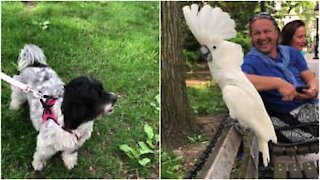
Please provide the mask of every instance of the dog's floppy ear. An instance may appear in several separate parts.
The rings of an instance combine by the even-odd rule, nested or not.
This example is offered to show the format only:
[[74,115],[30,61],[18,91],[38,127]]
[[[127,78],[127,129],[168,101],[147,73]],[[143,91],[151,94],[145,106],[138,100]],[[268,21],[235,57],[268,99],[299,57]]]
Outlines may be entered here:
[[67,84],[65,86],[64,96],[61,108],[64,115],[64,123],[66,128],[75,129],[81,124],[85,122],[93,120],[99,115],[103,114],[104,109],[103,108],[106,103],[110,103],[109,98],[105,98],[103,91],[102,85],[99,81],[92,78],[89,78],[85,76],[80,77],[76,78],[71,81]]
[[89,112],[94,110],[89,106],[93,106],[86,100],[91,97],[87,87],[85,86],[89,86],[80,80],[82,79],[76,78],[66,85],[63,87],[65,88],[63,100],[61,108],[64,115],[64,126],[67,128],[72,129],[76,129],[79,125],[83,123],[94,119],[95,117],[94,116],[95,112]]

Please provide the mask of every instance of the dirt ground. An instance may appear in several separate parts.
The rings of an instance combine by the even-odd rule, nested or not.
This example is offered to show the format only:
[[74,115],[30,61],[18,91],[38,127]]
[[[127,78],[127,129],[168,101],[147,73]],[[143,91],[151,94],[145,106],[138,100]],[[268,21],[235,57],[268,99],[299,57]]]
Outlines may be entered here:
[[224,115],[220,115],[216,117],[210,116],[201,116],[197,118],[197,122],[200,128],[201,133],[204,135],[205,142],[201,142],[191,143],[186,145],[178,148],[173,151],[173,153],[179,156],[182,156],[182,161],[184,168],[184,169],[189,170],[191,169],[197,160],[197,159],[200,155],[205,149],[215,133]]
[[[221,120],[224,116],[222,113],[221,115],[211,116],[206,115],[200,116],[197,117],[197,121],[199,128],[200,126],[200,131],[203,136],[204,141],[202,142],[194,142],[178,148],[173,151],[173,153],[179,156],[182,156],[182,161],[184,168],[188,171],[192,168],[195,163],[200,155],[205,149],[215,133],[220,124]],[[209,84],[212,80],[210,73],[208,70],[202,70],[200,71],[188,72],[186,82],[187,86],[200,86]]]

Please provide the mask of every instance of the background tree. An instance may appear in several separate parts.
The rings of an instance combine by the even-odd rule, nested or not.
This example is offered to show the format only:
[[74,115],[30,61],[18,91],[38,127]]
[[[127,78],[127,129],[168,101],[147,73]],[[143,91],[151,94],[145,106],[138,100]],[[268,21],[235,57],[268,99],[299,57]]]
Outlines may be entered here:
[[300,19],[304,21],[307,24],[315,22],[315,14],[314,10],[316,2],[304,1],[283,1],[279,7],[274,7],[277,5],[273,4],[272,3],[269,7],[268,5],[269,10],[267,10],[273,14],[275,18],[279,20],[279,26],[283,27],[285,22],[281,21],[286,16],[294,15],[298,15]]
[[185,143],[187,139],[187,135],[193,132],[195,128],[193,117],[189,104],[187,95],[185,79],[186,79],[186,66],[182,58],[180,30],[180,16],[182,12],[180,3],[173,1],[163,1],[161,4],[161,141],[163,146],[170,149],[177,147]]

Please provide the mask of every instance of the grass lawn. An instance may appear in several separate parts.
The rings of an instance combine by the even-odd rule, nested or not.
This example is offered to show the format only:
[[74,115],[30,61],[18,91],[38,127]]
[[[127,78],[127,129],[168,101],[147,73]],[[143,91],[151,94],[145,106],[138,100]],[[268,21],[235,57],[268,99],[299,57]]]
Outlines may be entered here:
[[227,109],[225,104],[222,98],[222,94],[217,84],[210,83],[209,85],[202,85],[190,87],[187,87],[187,91],[190,105],[192,108],[194,113],[198,116],[213,116],[218,114],[227,112]]
[[[137,141],[145,141],[144,125],[149,124],[158,134],[159,122],[159,106],[158,102],[159,86],[159,2],[36,2],[36,6],[27,6],[20,2],[2,2],[1,37],[1,70],[11,76],[17,73],[17,61],[20,50],[25,44],[30,43],[40,46],[44,51],[47,57],[48,63],[59,75],[64,82],[81,75],[90,75],[102,81],[106,89],[119,95],[113,114],[105,119],[95,122],[92,137],[79,149],[78,164],[72,171],[65,168],[59,154],[53,157],[48,162],[47,166],[42,173],[45,178],[158,178],[158,150],[154,148],[154,154],[147,156],[152,160],[144,167],[139,165],[136,160],[130,158],[118,148],[124,143],[136,147]],[[1,82],[1,178],[32,178],[34,174],[31,164],[36,142],[37,133],[29,120],[29,114],[27,105],[15,112],[9,110],[10,88],[8,84]]]

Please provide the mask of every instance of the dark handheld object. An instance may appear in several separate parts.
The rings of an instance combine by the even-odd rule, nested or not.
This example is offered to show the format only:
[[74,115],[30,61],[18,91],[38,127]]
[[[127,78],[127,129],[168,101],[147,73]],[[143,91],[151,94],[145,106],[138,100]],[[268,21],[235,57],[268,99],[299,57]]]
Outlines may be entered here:
[[295,88],[298,93],[304,93],[303,90],[306,89],[307,89],[311,86],[299,86]]

